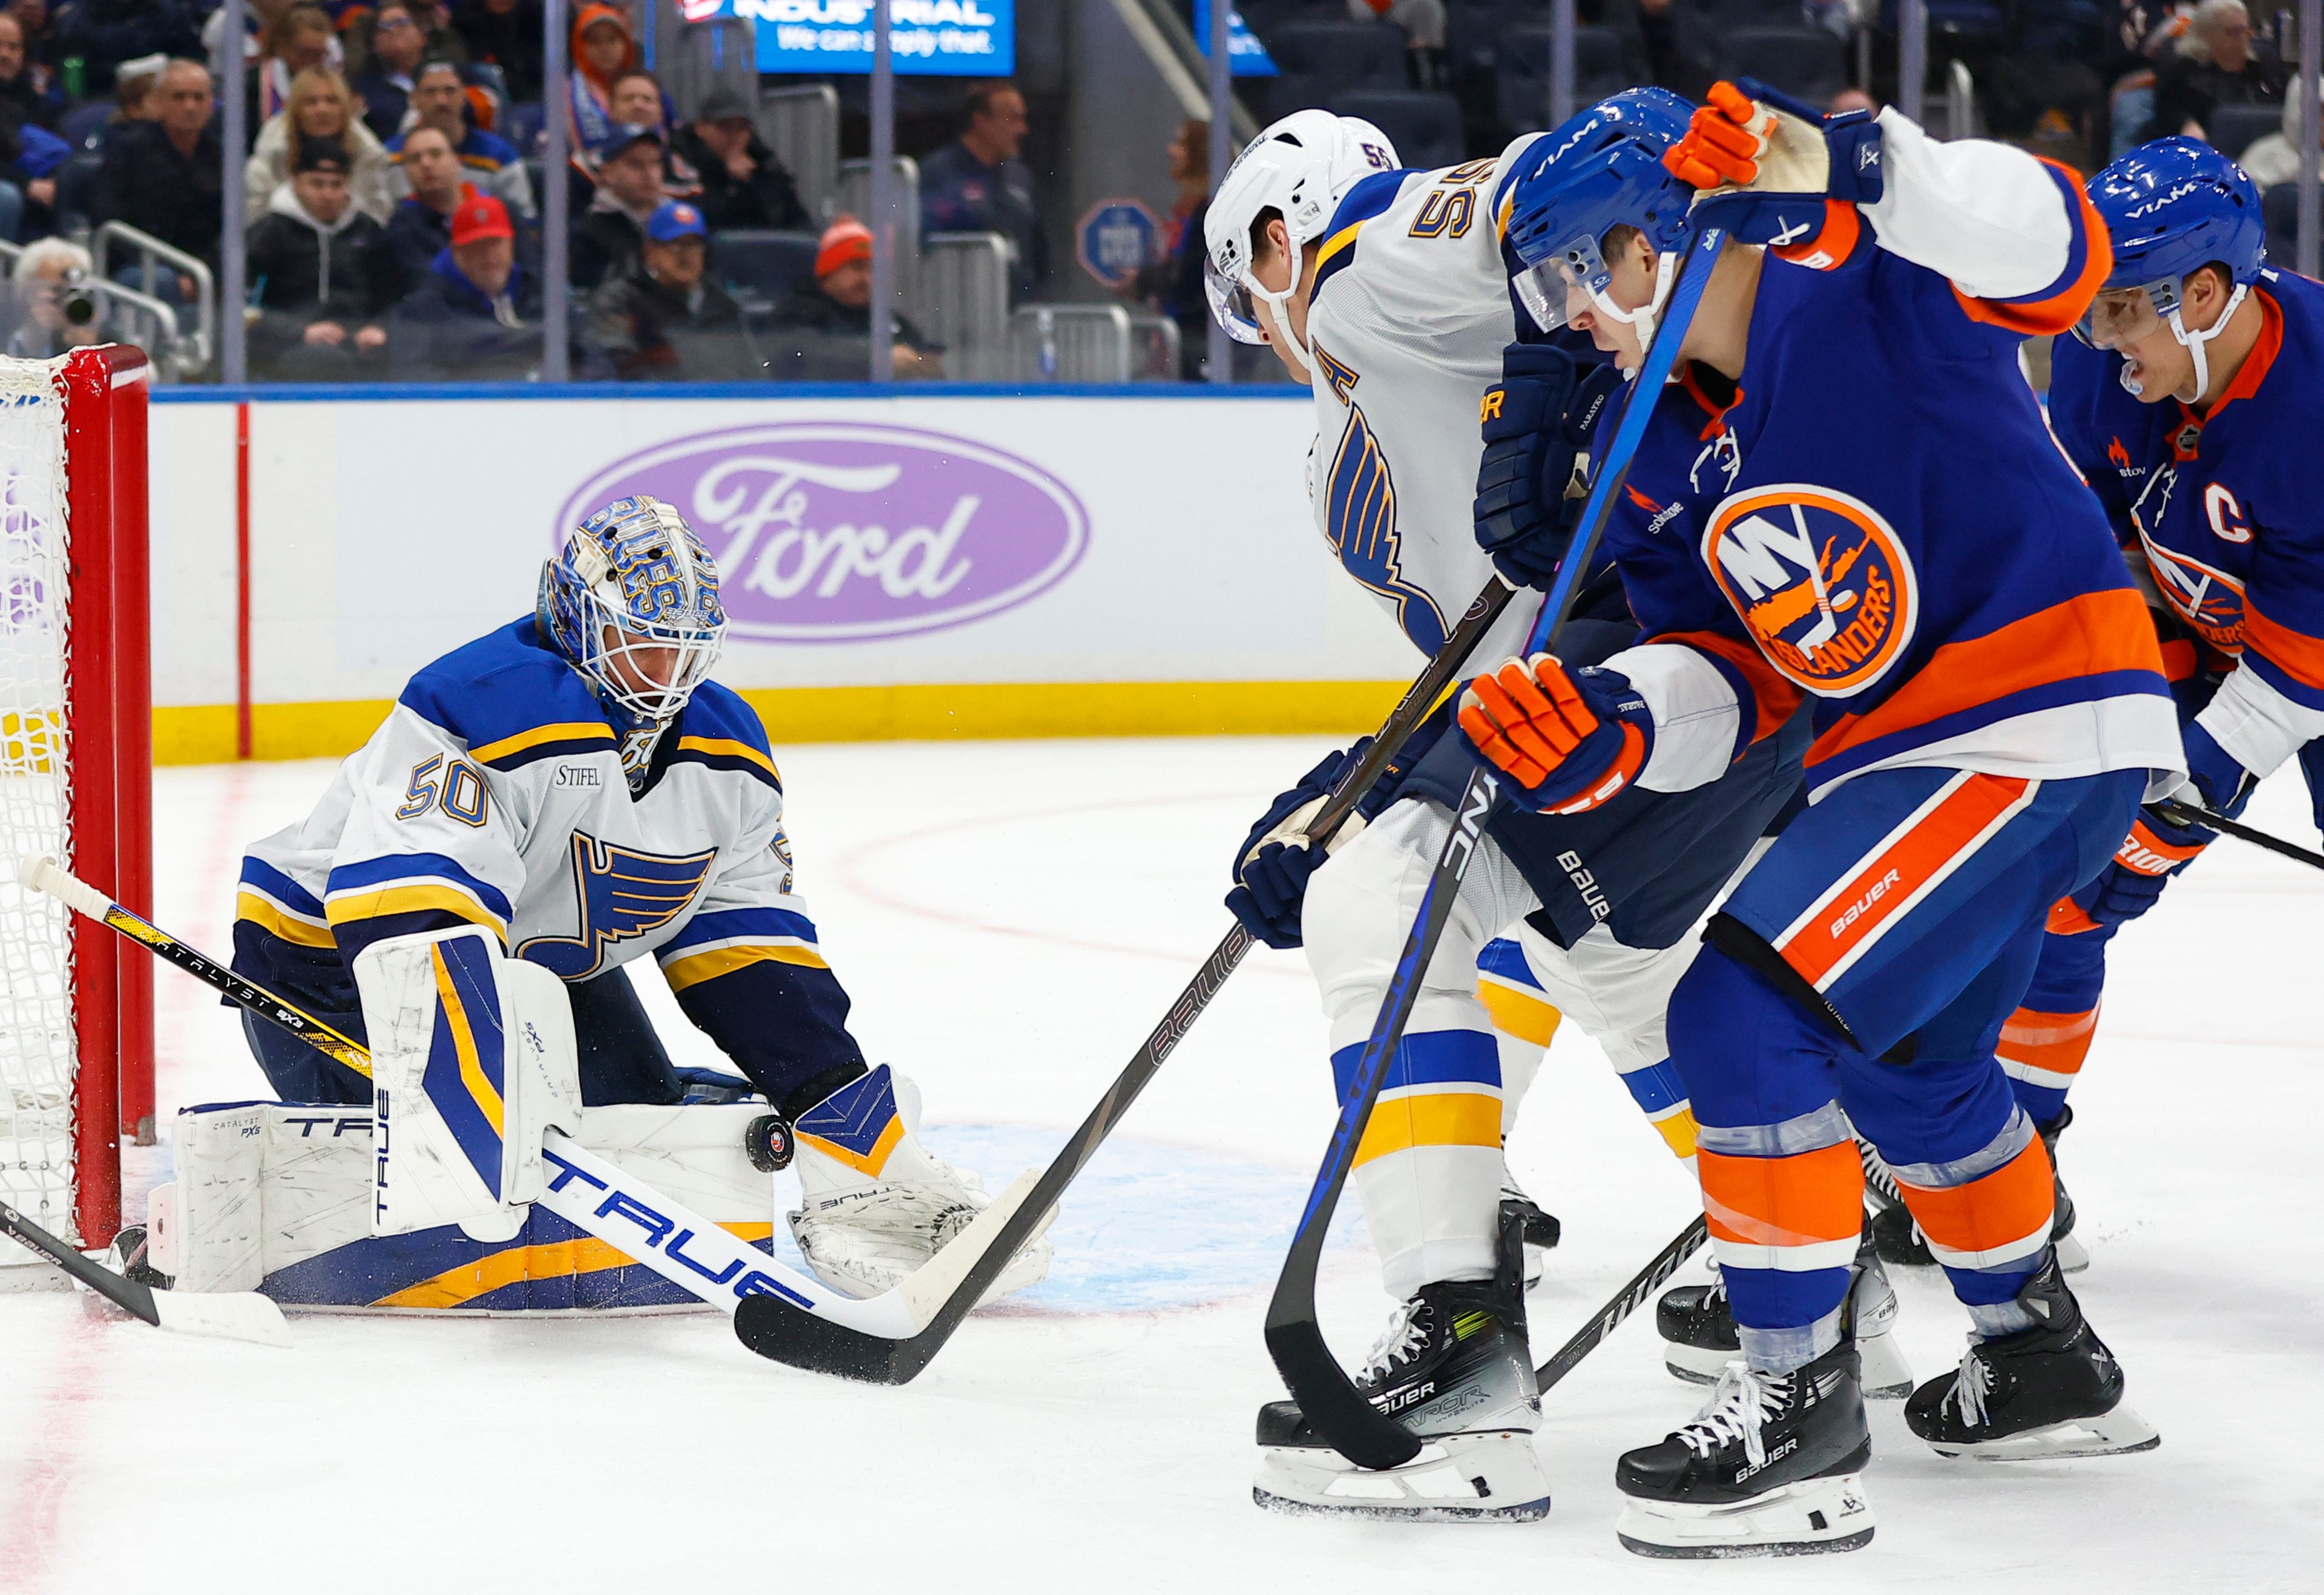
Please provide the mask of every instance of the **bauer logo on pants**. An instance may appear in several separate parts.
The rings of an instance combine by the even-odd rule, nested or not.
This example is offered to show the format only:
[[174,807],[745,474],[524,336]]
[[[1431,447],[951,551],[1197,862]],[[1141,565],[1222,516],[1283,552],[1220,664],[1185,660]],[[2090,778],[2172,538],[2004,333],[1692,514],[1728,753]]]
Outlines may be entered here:
[[1877,511],[1846,493],[1809,484],[1784,484],[1752,489],[1720,504],[1704,533],[1703,554],[1711,574],[1771,664],[1797,685],[1823,696],[1847,696],[1874,686],[1908,650],[1918,618],[1917,583],[1899,538]]
[[946,435],[877,423],[790,421],[718,432],[672,441],[622,460],[585,482],[565,502],[552,533],[557,540],[595,508],[623,495],[650,493],[678,507],[716,559],[732,632],[742,639],[789,642],[852,641],[932,631],[967,623],[1024,604],[1060,581],[1080,559],[1088,543],[1087,516],[1071,490],[1036,466],[992,447]]

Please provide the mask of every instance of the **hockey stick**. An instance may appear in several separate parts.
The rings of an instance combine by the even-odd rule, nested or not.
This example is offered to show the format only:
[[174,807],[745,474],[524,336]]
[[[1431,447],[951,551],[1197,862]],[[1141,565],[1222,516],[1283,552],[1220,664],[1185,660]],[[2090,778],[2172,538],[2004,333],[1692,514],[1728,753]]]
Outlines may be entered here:
[[1536,1370],[1537,1392],[1544,1393],[1567,1375],[1637,1308],[1704,1244],[1707,1238],[1707,1219],[1699,1215],[1621,1288],[1600,1313]]
[[[778,1296],[809,1313],[837,1316],[875,1332],[904,1332],[883,1301],[858,1302],[795,1271],[659,1192],[554,1128],[544,1135],[543,1157],[553,1171],[538,1204],[712,1305],[732,1313],[741,1300]],[[283,1028],[368,1079],[373,1072],[368,1049],[262,986],[247,982],[59,867],[51,858],[24,860],[18,880],[143,945],[243,1009]]]
[[[1407,941],[1388,982],[1375,1026],[1355,1065],[1350,1087],[1268,1308],[1264,1338],[1286,1388],[1314,1431],[1358,1467],[1379,1470],[1401,1466],[1420,1453],[1421,1442],[1409,1429],[1373,1406],[1359,1392],[1323,1340],[1317,1320],[1314,1286],[1328,1225],[1463,879],[1503,798],[1500,781],[1489,764],[1480,760],[1462,795]],[[1688,237],[1683,268],[1666,315],[1647,348],[1582,510],[1580,523],[1526,642],[1525,658],[1544,650],[1569,613],[1727,236],[1727,228],[1706,219]]]
[[2310,851],[2213,812],[2199,805],[2164,798],[2144,806],[2148,812],[2167,824],[2181,829],[2209,828],[2324,871],[2324,853]]
[[179,1332],[281,1347],[293,1344],[279,1306],[264,1295],[251,1292],[202,1293],[158,1290],[100,1265],[24,1217],[13,1207],[0,1202],[0,1231],[38,1252],[80,1284],[147,1323]]
[[[1238,921],[1197,971],[1192,981],[1050,1165],[1028,1191],[1029,1172],[917,1273],[871,1304],[895,1298],[911,1327],[900,1332],[863,1331],[806,1314],[776,1296],[762,1296],[740,1304],[735,1315],[736,1335],[755,1353],[787,1364],[870,1382],[899,1385],[909,1381],[933,1359],[1096,1151],[1241,961],[1253,938]],[[1329,839],[1443,696],[1515,595],[1497,578],[1480,593],[1453,633],[1397,705],[1364,759],[1326,801],[1309,830],[1318,844]]]

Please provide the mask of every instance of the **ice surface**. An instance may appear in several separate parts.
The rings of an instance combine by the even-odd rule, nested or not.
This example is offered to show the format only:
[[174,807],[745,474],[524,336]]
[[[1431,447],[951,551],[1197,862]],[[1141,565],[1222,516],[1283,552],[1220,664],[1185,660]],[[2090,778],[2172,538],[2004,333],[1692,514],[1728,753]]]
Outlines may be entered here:
[[[751,1359],[718,1319],[442,1322],[294,1316],[290,1353],[168,1337],[61,1295],[0,1295],[0,1591],[847,1590],[2315,1590],[2324,1586],[2324,1276],[2316,1265],[2314,1135],[2324,1055],[2324,878],[2225,841],[2120,945],[2107,1010],[2063,1156],[2095,1264],[2076,1284],[2164,1444],[2145,1456],[2008,1467],[1939,1460],[1908,1436],[1894,1403],[1875,1406],[1877,1541],[1859,1554],[1754,1564],[1649,1564],[1616,1545],[1612,1458],[1689,1416],[1700,1395],[1662,1372],[1649,1323],[1635,1319],[1551,1396],[1540,1447],[1556,1503],[1546,1522],[1502,1527],[1390,1526],[1276,1519],[1249,1503],[1252,1410],[1279,1391],[1259,1336],[1266,1290],[1332,1118],[1320,1019],[1299,958],[1258,951],[1167,1066],[1063,1217],[1055,1280],[970,1323],[918,1383],[895,1390],[834,1383]],[[920,1079],[937,1149],[979,1166],[993,1186],[1047,1156],[1128,1056],[1227,924],[1218,902],[1226,857],[1264,801],[1319,754],[1311,739],[812,747],[781,751],[801,880],[870,1052]],[[1691,1189],[1589,1042],[1568,1030],[1528,1102],[1513,1162],[1567,1236],[1533,1303],[1537,1345],[1553,1346],[1686,1220]],[[239,845],[304,812],[328,766],[295,764],[161,771],[158,917],[200,945],[225,953]],[[231,1013],[167,971],[159,984],[161,1108],[260,1093]],[[1358,1238],[1345,1237],[1324,1273],[1324,1314],[1343,1355],[1360,1355],[1386,1307]],[[1957,1357],[1964,1322],[1935,1278],[1910,1277],[1900,1335],[1923,1377]],[[2254,823],[2312,839],[2303,791],[2280,778],[2253,805]],[[682,1061],[710,1061],[650,972],[641,984]]]

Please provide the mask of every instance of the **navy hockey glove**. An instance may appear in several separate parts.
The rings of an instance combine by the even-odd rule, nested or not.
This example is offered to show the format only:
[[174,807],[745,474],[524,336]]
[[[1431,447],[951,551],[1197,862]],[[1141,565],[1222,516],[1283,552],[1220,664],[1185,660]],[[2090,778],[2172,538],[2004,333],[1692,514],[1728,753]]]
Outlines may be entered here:
[[1473,514],[1477,540],[1505,580],[1517,587],[1550,588],[1573,532],[1573,514],[1565,493],[1604,406],[1619,387],[1620,374],[1612,364],[1598,364],[1582,371],[1563,350],[1546,344],[1515,343],[1505,349],[1503,381],[1485,394],[1480,410],[1481,452]]
[[1569,671],[1553,656],[1538,653],[1528,663],[1512,659],[1496,672],[1473,679],[1460,699],[1459,724],[1480,755],[1511,779],[1527,807],[1547,814],[1577,814],[1597,807],[1632,785],[1652,752],[1655,724],[1644,701],[1621,673],[1595,667]]
[[[1351,748],[1327,756],[1289,789],[1278,796],[1238,848],[1232,874],[1236,884],[1225,899],[1226,906],[1254,936],[1279,951],[1302,946],[1301,911],[1307,880],[1327,858],[1330,847],[1313,847],[1305,829],[1333,789],[1364,759],[1373,740],[1365,737]],[[1351,839],[1369,816],[1360,812],[1345,821],[1333,841]],[[1393,784],[1386,776],[1372,788],[1376,794]]]
[[1664,153],[1664,165],[1681,180],[1720,199],[1716,214],[1738,242],[1771,244],[1802,263],[1829,268],[1848,257],[1859,235],[1856,207],[1878,201],[1883,192],[1881,132],[1869,112],[1855,111],[1827,117],[1810,106],[1749,78],[1715,84],[1692,116],[1687,134]]
[[2157,901],[2168,879],[2181,870],[2212,840],[2212,832],[2174,827],[2150,815],[2141,815],[2131,834],[2095,879],[2071,895],[2071,900],[2097,926],[2118,925],[2141,916]]

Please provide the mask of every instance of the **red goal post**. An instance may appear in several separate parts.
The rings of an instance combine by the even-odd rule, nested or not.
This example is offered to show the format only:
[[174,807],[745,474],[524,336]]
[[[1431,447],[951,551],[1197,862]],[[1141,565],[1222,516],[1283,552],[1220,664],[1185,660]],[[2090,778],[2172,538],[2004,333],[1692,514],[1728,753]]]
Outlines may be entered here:
[[0,359],[0,1195],[38,1222],[91,1248],[106,1245],[121,1225],[121,1139],[153,1139],[152,965],[109,931],[14,883],[18,861],[46,853],[133,910],[151,912],[152,765],[145,355],[134,347],[107,345],[43,362]]

